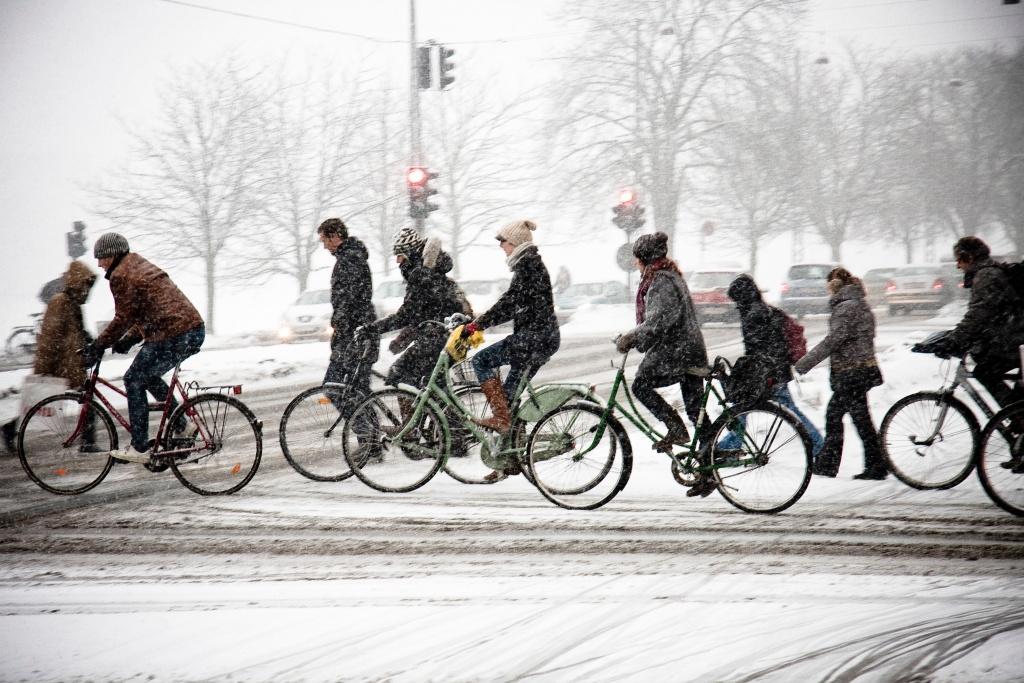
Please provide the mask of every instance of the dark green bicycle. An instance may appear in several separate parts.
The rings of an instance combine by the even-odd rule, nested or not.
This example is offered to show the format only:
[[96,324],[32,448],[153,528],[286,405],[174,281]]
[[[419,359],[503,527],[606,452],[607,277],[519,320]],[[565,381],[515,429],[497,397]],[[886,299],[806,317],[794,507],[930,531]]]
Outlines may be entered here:
[[372,488],[385,492],[408,492],[421,487],[442,469],[459,482],[474,484],[490,484],[501,478],[491,475],[526,463],[527,426],[569,401],[595,401],[591,387],[581,384],[548,384],[534,387],[525,372],[510,402],[512,426],[506,434],[500,435],[477,426],[472,419],[485,416],[487,403],[478,385],[452,384],[452,365],[465,359],[471,341],[462,335],[462,325],[470,319],[457,314],[445,322],[427,321],[423,325],[444,325],[450,336],[422,390],[404,384],[374,392],[359,404],[344,423],[341,445],[351,472]]
[[[674,480],[685,486],[703,485],[710,481],[727,501],[744,512],[775,513],[787,509],[802,496],[810,480],[812,459],[810,438],[796,416],[787,409],[766,399],[747,405],[729,403],[713,382],[729,378],[730,366],[726,360],[718,357],[708,374],[701,402],[699,426],[690,443],[669,452]],[[538,490],[554,504],[571,509],[593,509],[606,503],[626,485],[631,471],[631,443],[620,416],[653,442],[663,437],[641,415],[624,379],[627,352],[619,363],[608,401],[603,406],[590,402],[572,402],[558,407],[536,422],[526,445],[526,465]],[[592,484],[606,468],[610,453],[617,452],[627,465],[620,470],[616,488],[608,494],[594,497]],[[726,451],[712,448],[731,431],[741,438],[741,448]],[[722,413],[711,423],[707,408],[713,395]],[[625,402],[619,401],[620,390],[625,394]]]

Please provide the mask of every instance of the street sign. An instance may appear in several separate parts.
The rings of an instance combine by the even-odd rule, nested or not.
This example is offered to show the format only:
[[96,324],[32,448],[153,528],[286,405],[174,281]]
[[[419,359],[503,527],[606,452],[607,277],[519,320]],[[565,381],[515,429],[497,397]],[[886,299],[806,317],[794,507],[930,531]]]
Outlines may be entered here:
[[635,258],[633,254],[633,242],[626,242],[619,247],[616,253],[616,262],[620,268],[628,273],[635,269]]

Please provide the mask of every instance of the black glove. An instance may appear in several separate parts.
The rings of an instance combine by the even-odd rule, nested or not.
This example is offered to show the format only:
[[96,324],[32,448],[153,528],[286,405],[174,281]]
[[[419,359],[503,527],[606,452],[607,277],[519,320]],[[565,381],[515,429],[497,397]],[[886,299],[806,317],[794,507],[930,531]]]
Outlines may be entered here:
[[90,366],[95,365],[98,360],[102,357],[104,350],[102,347],[98,347],[94,342],[88,342],[80,351],[83,366]]
[[357,340],[365,338],[376,333],[377,331],[374,323],[368,323],[357,327],[354,331],[354,336]]
[[123,354],[128,353],[132,347],[142,341],[142,339],[134,335],[126,335],[111,345],[111,349],[114,353]]

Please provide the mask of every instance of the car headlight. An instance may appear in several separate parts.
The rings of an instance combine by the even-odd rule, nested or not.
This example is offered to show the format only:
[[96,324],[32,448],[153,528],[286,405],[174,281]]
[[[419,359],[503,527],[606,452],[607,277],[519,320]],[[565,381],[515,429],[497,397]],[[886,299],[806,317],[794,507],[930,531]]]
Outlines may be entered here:
[[292,330],[287,326],[282,326],[278,331],[278,335],[280,339],[290,339],[293,335]]

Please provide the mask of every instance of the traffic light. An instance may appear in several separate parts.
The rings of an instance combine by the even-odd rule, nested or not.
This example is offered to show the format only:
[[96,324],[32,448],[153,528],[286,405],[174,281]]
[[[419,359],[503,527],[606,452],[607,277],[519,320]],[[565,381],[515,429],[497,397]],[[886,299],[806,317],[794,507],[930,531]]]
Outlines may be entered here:
[[631,189],[620,190],[619,197],[619,203],[612,209],[614,214],[613,222],[616,226],[629,233],[640,229],[646,222],[644,217],[645,209],[639,203],[637,194]]
[[439,85],[439,89],[444,90],[449,85],[454,82],[455,78],[448,73],[453,70],[455,65],[450,61],[456,50],[448,48],[443,45],[438,45],[439,56],[438,61]]
[[76,259],[82,256],[86,253],[84,230],[86,225],[80,221],[73,222],[73,231],[66,233],[67,247],[67,252],[69,257]]
[[422,220],[428,217],[429,213],[440,208],[435,204],[429,202],[431,196],[437,194],[437,190],[430,187],[430,181],[438,177],[437,173],[429,171],[426,167],[418,166],[408,167],[406,174],[406,179],[409,195],[409,216],[417,220]]
[[421,46],[417,48],[417,60],[416,69],[417,87],[422,90],[430,89],[431,85],[431,66],[430,62],[431,50],[430,46]]

